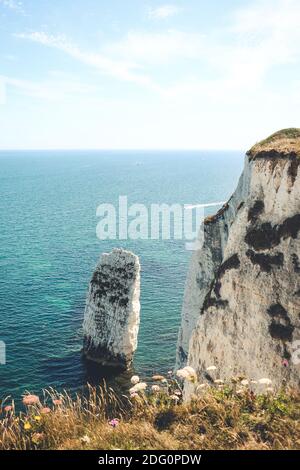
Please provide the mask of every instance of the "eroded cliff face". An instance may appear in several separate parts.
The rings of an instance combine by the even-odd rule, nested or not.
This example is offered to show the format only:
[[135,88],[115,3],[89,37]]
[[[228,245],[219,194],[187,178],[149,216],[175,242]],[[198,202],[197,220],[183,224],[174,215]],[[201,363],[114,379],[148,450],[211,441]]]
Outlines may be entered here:
[[131,252],[120,249],[114,249],[111,253],[102,255],[91,280],[87,298],[83,324],[84,336],[84,345],[83,352],[86,357],[99,363],[103,366],[107,366],[128,369],[132,363],[133,355],[137,347],[137,341],[140,319],[140,266],[138,257]]
[[205,369],[213,365],[217,367],[219,377],[226,380],[237,374],[242,374],[254,380],[268,376],[276,388],[285,383],[294,386],[299,386],[300,365],[293,361],[293,354],[297,345],[295,341],[300,339],[300,222],[300,130],[290,129],[275,134],[251,149],[246,156],[244,169],[235,192],[226,205],[214,216],[206,219],[204,223],[205,238],[203,248],[193,254],[187,278],[182,313],[182,325],[179,333],[177,353],[177,367],[187,363],[195,369],[200,379],[211,380]]

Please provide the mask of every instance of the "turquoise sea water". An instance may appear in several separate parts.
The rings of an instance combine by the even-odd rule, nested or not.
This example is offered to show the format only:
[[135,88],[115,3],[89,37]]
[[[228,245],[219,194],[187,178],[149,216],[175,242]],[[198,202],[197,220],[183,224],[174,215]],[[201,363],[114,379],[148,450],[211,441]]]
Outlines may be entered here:
[[[138,348],[135,358],[135,369],[142,377],[156,372],[163,373],[173,366],[187,264],[191,253],[185,250],[185,241],[164,240],[100,241],[96,236],[96,207],[103,202],[117,204],[119,195],[128,195],[128,204],[175,203],[196,204],[227,200],[234,189],[243,165],[243,152],[167,151],[82,151],[4,152],[0,154],[0,340],[6,343],[6,365],[0,365],[0,396],[11,394],[17,397],[26,390],[37,392],[42,388],[51,386],[76,390],[88,381],[97,382],[102,372],[82,361],[80,353],[82,342],[81,327],[88,283],[101,252],[110,251],[114,246],[130,249],[140,256],[142,269],[141,292],[141,323]],[[207,213],[217,210],[218,206]]]

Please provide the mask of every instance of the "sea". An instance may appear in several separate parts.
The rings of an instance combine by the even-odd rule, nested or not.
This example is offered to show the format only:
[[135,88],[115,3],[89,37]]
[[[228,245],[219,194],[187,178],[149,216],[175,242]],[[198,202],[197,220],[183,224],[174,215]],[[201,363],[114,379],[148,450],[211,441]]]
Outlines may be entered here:
[[[119,246],[131,250],[141,258],[141,321],[137,349],[134,360],[134,372],[146,379],[155,373],[164,374],[174,366],[176,346],[186,274],[191,251],[187,250],[185,240],[117,239],[99,240],[96,230],[99,219],[96,212],[99,205],[106,203],[118,208],[119,196],[127,196],[128,206],[137,203],[149,207],[153,204],[182,204],[195,205],[226,201],[234,190],[243,166],[244,151],[138,151],[61,151],[0,151],[0,348],[2,352],[0,368],[0,397],[12,396],[17,401],[24,392],[40,393],[42,389],[53,387],[59,390],[79,391],[87,383],[98,384],[104,377],[111,386],[122,387],[129,376],[104,370],[82,359],[82,325],[87,289],[94,269],[101,254]],[[218,210],[220,206],[206,208],[206,216]]]

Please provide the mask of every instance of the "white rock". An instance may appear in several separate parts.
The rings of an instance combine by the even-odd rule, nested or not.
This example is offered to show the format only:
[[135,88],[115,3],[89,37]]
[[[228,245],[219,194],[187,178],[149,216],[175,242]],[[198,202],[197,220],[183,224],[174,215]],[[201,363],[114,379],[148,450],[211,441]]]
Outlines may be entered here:
[[91,280],[87,298],[83,324],[84,338],[84,345],[83,352],[86,357],[99,363],[104,366],[119,367],[126,369],[130,367],[137,345],[137,341],[140,319],[140,266],[138,257],[131,252],[120,249],[114,249],[111,253],[102,255]]

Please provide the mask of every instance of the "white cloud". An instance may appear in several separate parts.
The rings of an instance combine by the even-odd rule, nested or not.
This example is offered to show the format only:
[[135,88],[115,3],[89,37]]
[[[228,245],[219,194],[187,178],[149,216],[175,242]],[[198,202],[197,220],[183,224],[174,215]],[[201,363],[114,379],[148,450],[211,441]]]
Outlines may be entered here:
[[122,60],[113,60],[100,53],[88,52],[81,50],[78,46],[67,41],[66,37],[63,35],[50,35],[44,32],[33,32],[31,33],[27,33],[15,34],[16,37],[33,41],[49,47],[55,48],[62,51],[77,60],[95,68],[101,72],[121,80],[131,82],[154,89],[158,88],[157,87],[150,77],[135,72],[135,69],[138,68],[135,64],[129,63]]
[[300,44],[300,30],[299,26],[300,20],[300,4],[298,0],[262,0],[257,2],[252,6],[237,11],[234,16],[234,22],[231,29],[233,33],[235,33],[247,43],[248,47],[262,51],[267,65],[299,60]]
[[64,99],[68,96],[76,96],[81,95],[85,96],[94,94],[98,90],[95,86],[83,83],[74,79],[68,77],[64,77],[63,74],[56,73],[52,73],[49,79],[42,81],[34,81],[21,79],[10,77],[2,77],[2,83],[4,83],[6,87],[12,87],[20,91],[24,95],[39,99],[43,99],[49,101],[60,101]]
[[[270,82],[269,75],[272,70],[276,75],[276,67],[292,66],[300,63],[300,2],[296,0],[259,0],[252,3],[252,7],[245,7],[234,12],[231,23],[226,29],[218,31],[216,38],[213,33],[203,38],[201,52],[198,57],[213,73],[208,81],[199,76],[176,84],[168,90],[173,95],[181,90],[185,93],[203,90],[207,93],[209,89],[216,96],[226,95],[234,101],[239,99],[243,101],[245,93],[253,93],[256,89],[260,93],[263,88],[267,94],[269,90],[269,81],[271,86],[276,86],[275,74]],[[279,88],[283,98],[285,92],[279,83]]]
[[4,54],[3,53],[2,58],[8,61],[13,62],[17,60],[17,56],[13,54]]
[[[175,30],[170,30],[159,32],[143,32],[131,31],[121,40],[106,46],[106,53],[125,60],[133,61],[140,66],[149,65],[153,66],[171,62],[178,66],[182,64],[180,71],[181,78],[186,72],[187,78],[183,80],[174,78],[174,83],[165,90],[167,95],[171,90],[179,92],[184,89],[184,96],[187,91],[190,83],[192,92],[196,89],[200,90],[215,89],[215,95],[232,93],[235,100],[238,92],[242,94],[251,89],[260,88],[268,78],[269,72],[277,66],[292,64],[300,61],[300,0],[260,0],[251,3],[251,7],[247,6],[235,11],[228,26],[216,31],[211,29],[207,35],[196,32],[187,32]],[[199,68],[198,75],[189,77],[190,64],[194,68]],[[208,73],[210,77],[208,83],[205,77]]]
[[[300,58],[300,0],[258,0],[249,7],[243,7],[233,13],[231,22],[225,29],[216,31],[212,30],[206,36],[198,32],[187,32],[176,30],[166,30],[159,32],[132,31],[118,41],[103,46],[100,52],[85,51],[68,41],[65,36],[50,35],[44,32],[37,32],[18,34],[19,38],[30,40],[62,51],[77,60],[117,79],[134,83],[167,95],[183,92],[183,97],[188,93],[189,83],[191,92],[196,90],[215,90],[215,95],[232,93],[234,99],[251,89],[262,87],[271,69],[276,66],[296,63]],[[180,69],[180,77],[175,72],[173,80],[169,78],[169,85],[159,85],[159,79],[157,75],[160,71],[159,66],[170,63]],[[193,77],[190,76],[190,64],[193,69]],[[147,74],[141,71],[147,67]],[[152,77],[156,77],[156,82]]]
[[234,16],[234,23],[232,29],[237,32],[246,33],[258,33],[266,36],[270,31],[273,32],[277,30],[280,32],[288,32],[292,29],[293,30],[299,26],[299,19],[300,5],[298,0],[258,0],[249,6],[244,7],[235,11]]
[[[215,30],[211,28],[206,36],[198,32],[162,29],[158,31],[131,31],[118,41],[103,45],[97,52],[85,51],[62,36],[55,36],[40,32],[18,35],[18,37],[36,42],[45,46],[55,48],[102,73],[123,81],[127,81],[157,92],[151,96],[147,94],[140,100],[138,112],[132,114],[131,127],[126,120],[126,146],[136,145],[135,116],[141,116],[141,127],[148,128],[151,112],[153,129],[152,135],[157,139],[152,145],[170,146],[205,145],[205,135],[212,146],[219,145],[213,139],[215,128],[220,128],[223,136],[220,140],[220,146],[230,146],[232,141],[237,145],[251,145],[252,141],[287,125],[296,125],[299,114],[300,91],[297,72],[294,79],[290,68],[300,62],[300,0],[259,0],[251,3],[251,7],[244,7],[234,12],[226,27]],[[15,82],[19,89],[37,96],[53,96],[56,92],[48,83],[34,84]],[[123,109],[134,109],[137,100],[133,97]],[[141,132],[141,146],[148,145],[148,137]],[[170,73],[166,74],[162,64],[170,64]],[[118,115],[118,104],[114,105],[113,111]],[[283,78],[276,79],[276,73],[283,74]],[[286,67],[289,81],[284,75]],[[107,105],[106,114],[111,107]],[[198,134],[201,127],[203,135]],[[116,118],[112,115],[111,122]]]
[[166,19],[179,13],[181,9],[178,6],[170,4],[166,4],[160,6],[156,8],[150,8],[148,12],[148,16],[150,19],[159,20]]
[[177,61],[181,59],[195,59],[200,57],[204,54],[205,44],[204,36],[199,33],[192,33],[175,30],[169,30],[162,32],[140,32],[132,31],[127,34],[124,38],[117,42],[109,44],[105,49],[108,54],[120,57],[129,61],[134,61],[141,64],[146,63],[157,64],[173,61]]
[[0,5],[2,5],[7,8],[15,11],[20,13],[24,13],[23,4],[21,1],[11,0],[0,0]]
[[250,7],[246,7],[237,11],[234,16],[234,20],[230,30],[234,37],[237,43],[224,50],[221,61],[225,71],[232,77],[236,77],[236,82],[243,84],[244,81],[250,83],[261,83],[266,79],[267,75],[273,67],[299,63],[300,59],[300,4],[298,0],[260,0]]

